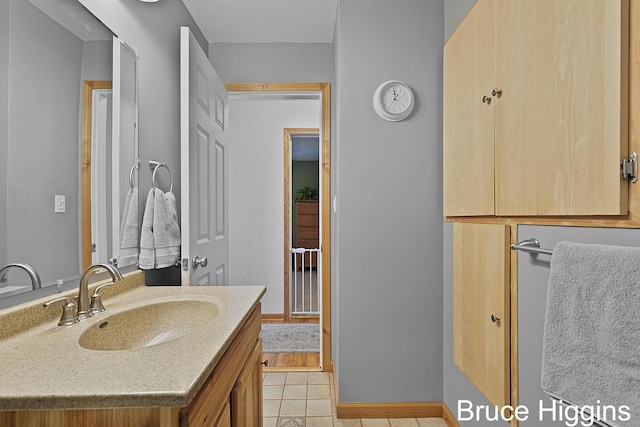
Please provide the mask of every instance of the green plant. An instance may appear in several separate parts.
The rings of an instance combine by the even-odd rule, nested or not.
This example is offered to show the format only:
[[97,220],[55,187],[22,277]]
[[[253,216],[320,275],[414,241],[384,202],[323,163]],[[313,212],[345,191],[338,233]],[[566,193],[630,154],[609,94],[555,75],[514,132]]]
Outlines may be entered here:
[[295,199],[296,201],[301,200],[317,200],[318,198],[318,194],[317,190],[307,186],[300,188],[297,190]]

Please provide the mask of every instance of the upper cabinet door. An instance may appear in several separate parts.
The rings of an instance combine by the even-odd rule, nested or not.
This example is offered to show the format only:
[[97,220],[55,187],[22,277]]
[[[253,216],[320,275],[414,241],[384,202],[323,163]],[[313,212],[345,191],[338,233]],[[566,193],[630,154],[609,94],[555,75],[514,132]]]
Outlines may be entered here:
[[628,99],[629,5],[627,0],[496,0],[496,87],[502,91],[500,99],[495,102],[496,133],[496,215],[614,215],[627,214],[628,183],[620,178],[620,160],[628,155]]
[[494,215],[494,104],[491,92],[495,84],[494,32],[495,28],[495,0],[482,0],[477,2],[447,43],[444,50],[443,133],[444,140],[443,159],[443,203],[445,216]]

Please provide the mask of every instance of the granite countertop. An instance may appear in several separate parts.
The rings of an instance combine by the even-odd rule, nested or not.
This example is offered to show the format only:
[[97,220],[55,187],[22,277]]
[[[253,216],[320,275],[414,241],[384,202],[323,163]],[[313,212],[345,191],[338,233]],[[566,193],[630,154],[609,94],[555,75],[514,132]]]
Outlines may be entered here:
[[[130,407],[186,407],[203,385],[264,293],[264,286],[212,287],[138,286],[120,294],[102,297],[107,310],[72,326],[56,326],[62,308],[53,306],[46,309],[55,311],[55,318],[14,334],[5,334],[0,341],[0,410],[31,410]],[[105,321],[109,316],[144,305],[175,300],[190,300],[207,301],[216,304],[217,313],[212,321],[203,322],[197,309],[180,312],[180,322],[192,325],[187,332],[174,339],[161,344],[137,349],[112,351],[90,350],[79,345],[79,337],[84,331]],[[7,314],[0,311],[0,322],[10,321],[12,315],[18,321],[19,309]],[[41,301],[34,301],[33,310],[43,310]]]

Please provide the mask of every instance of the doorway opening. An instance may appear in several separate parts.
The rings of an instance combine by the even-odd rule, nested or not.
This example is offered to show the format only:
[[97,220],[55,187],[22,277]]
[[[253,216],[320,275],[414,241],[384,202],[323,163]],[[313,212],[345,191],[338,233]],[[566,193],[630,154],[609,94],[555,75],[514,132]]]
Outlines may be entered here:
[[107,164],[107,152],[111,147],[111,123],[112,81],[83,81],[83,93],[81,141],[81,189],[82,211],[82,265],[83,271],[98,260],[106,260],[108,251],[107,245],[109,241],[107,226],[108,221],[97,221],[97,215],[108,211],[106,197],[107,193],[107,182],[112,182],[109,173],[110,168]]
[[[230,94],[237,92],[277,95],[287,94],[296,96],[309,95],[316,97],[320,102],[320,125],[317,130],[319,137],[319,181],[318,197],[320,201],[319,215],[320,231],[318,252],[319,256],[315,262],[320,264],[321,275],[318,279],[319,286],[317,331],[320,343],[320,350],[317,363],[313,363],[314,367],[303,366],[295,367],[301,357],[297,354],[293,357],[283,357],[287,366],[280,369],[325,370],[330,370],[330,344],[331,340],[330,331],[331,320],[330,315],[330,251],[331,247],[330,236],[330,89],[329,83],[229,83],[225,85]],[[291,253],[290,239],[288,227],[284,227],[285,238],[283,246],[282,255],[284,274],[288,275],[289,266],[294,260]],[[291,306],[289,300],[284,306],[284,313],[268,312],[263,315],[263,320],[277,321],[278,316],[280,323],[290,323],[291,315]],[[290,209],[291,189],[283,202],[286,210]],[[267,369],[273,369],[273,363],[270,362]],[[290,299],[289,292],[284,297]],[[285,167],[290,167],[285,163]]]
[[318,128],[286,128],[284,132],[284,188],[285,200],[289,200],[284,212],[285,244],[288,254],[285,258],[285,279],[284,283],[285,321],[294,322],[309,322],[314,323],[319,321],[320,308],[319,299],[322,294],[319,285],[322,276],[320,242],[321,224],[319,220],[321,203],[318,190],[320,186],[320,145]]

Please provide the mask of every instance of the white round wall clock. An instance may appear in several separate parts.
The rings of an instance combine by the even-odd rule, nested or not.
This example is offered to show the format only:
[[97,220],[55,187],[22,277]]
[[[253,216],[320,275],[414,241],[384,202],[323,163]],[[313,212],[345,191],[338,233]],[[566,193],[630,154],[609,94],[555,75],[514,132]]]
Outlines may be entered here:
[[374,109],[379,116],[384,119],[390,121],[399,121],[408,117],[412,112],[414,105],[414,94],[410,87],[406,84],[398,80],[391,80],[383,83],[377,88],[373,96],[373,103]]

